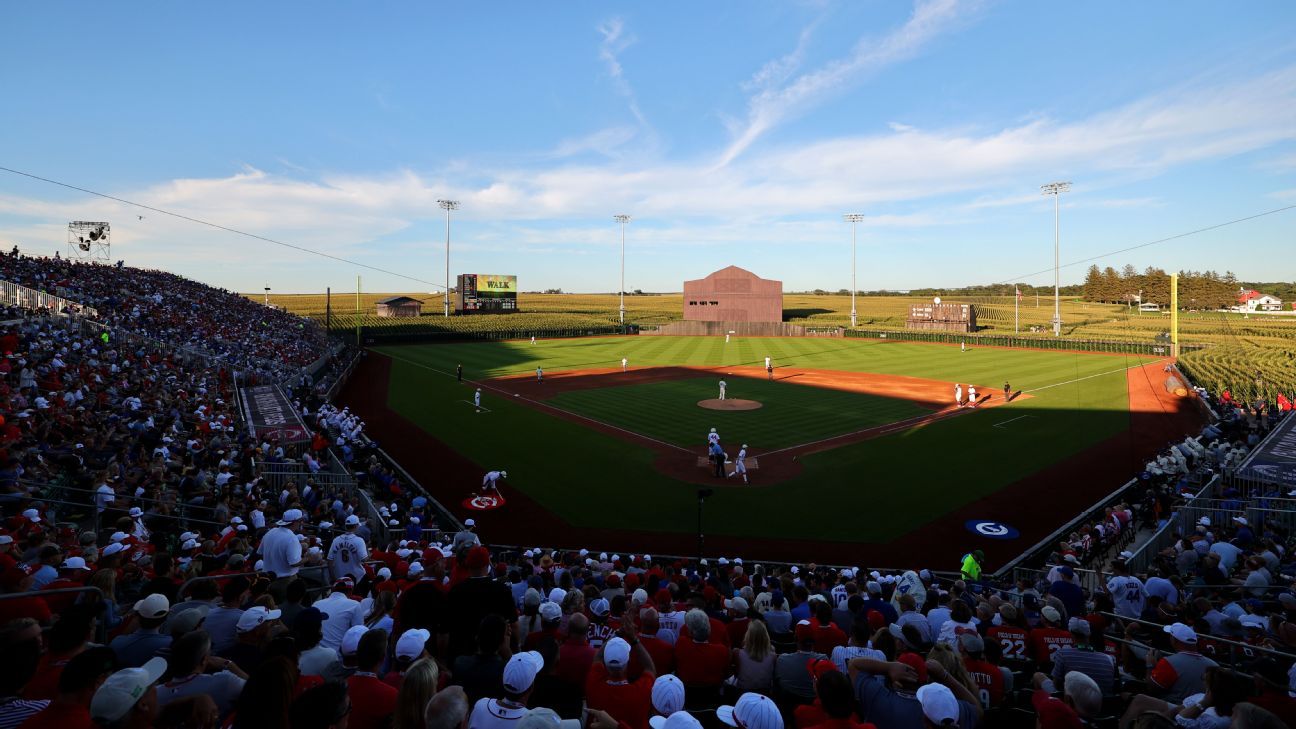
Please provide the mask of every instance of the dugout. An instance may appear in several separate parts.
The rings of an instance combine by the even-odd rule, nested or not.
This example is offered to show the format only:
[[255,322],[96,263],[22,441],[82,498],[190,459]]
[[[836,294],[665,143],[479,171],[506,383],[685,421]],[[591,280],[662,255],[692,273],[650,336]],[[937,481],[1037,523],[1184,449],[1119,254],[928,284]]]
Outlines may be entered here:
[[763,279],[744,269],[732,265],[714,272],[702,279],[685,281],[683,285],[683,318],[687,321],[722,322],[783,322],[782,281]]

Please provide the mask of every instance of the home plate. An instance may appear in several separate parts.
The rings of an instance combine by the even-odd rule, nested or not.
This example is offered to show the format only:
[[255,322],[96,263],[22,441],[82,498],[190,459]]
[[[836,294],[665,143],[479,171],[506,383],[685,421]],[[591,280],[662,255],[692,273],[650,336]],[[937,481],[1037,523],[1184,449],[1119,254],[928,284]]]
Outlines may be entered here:
[[[697,467],[708,469],[713,469],[713,462],[707,457],[699,456],[697,460]],[[746,466],[749,471],[759,470],[758,459],[754,457],[749,457],[744,460]],[[726,461],[726,473],[732,473],[734,468],[734,461]]]

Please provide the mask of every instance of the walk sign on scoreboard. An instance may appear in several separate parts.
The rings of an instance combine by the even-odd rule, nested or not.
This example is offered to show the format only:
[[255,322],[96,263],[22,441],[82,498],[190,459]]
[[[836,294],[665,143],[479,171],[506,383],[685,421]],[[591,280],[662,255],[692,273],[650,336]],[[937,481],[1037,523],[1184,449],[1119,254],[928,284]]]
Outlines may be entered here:
[[485,274],[461,274],[457,278],[456,312],[464,314],[487,313],[517,313],[517,277],[513,275]]

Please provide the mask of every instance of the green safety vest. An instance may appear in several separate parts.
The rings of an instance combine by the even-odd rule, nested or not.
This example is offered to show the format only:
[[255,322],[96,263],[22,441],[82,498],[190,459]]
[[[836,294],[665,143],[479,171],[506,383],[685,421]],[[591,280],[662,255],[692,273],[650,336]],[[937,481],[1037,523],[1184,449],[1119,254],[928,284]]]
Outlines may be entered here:
[[963,559],[961,572],[970,579],[975,580],[979,579],[981,574],[981,567],[976,561],[974,557],[969,552]]

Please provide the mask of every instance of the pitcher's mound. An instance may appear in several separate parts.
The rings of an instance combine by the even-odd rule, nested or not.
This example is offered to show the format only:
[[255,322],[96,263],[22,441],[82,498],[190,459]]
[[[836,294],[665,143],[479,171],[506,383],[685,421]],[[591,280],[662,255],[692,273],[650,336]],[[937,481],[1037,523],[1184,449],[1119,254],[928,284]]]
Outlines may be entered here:
[[762,403],[753,400],[729,398],[724,400],[716,399],[707,399],[698,401],[697,405],[705,409],[728,411],[754,410],[762,407]]

